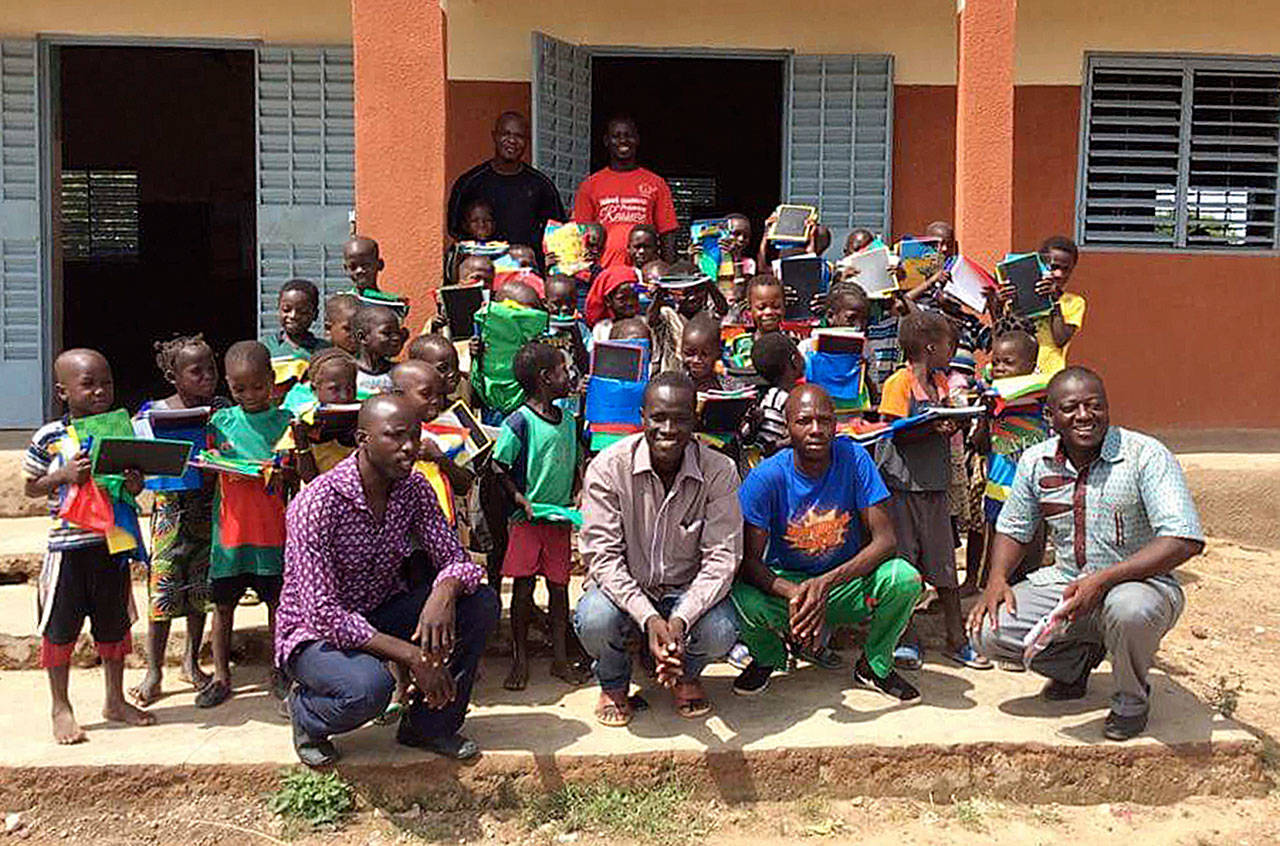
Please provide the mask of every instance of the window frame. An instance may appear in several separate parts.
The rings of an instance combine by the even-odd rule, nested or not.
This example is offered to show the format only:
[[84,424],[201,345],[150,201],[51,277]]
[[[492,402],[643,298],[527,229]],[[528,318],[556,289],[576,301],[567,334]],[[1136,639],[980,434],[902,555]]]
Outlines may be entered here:
[[[1180,70],[1188,78],[1196,71],[1223,71],[1280,73],[1280,55],[1271,54],[1251,55],[1207,54],[1176,52],[1122,52],[1086,51],[1083,60],[1080,108],[1078,124],[1078,146],[1074,219],[1074,236],[1081,250],[1105,252],[1156,253],[1178,255],[1280,256],[1280,162],[1277,162],[1277,196],[1272,247],[1234,247],[1219,245],[1202,246],[1183,244],[1174,246],[1123,244],[1087,240],[1085,223],[1089,142],[1089,122],[1093,91],[1093,70],[1100,68],[1106,70]],[[1183,124],[1179,129],[1179,182],[1185,181],[1190,163],[1190,138],[1186,133],[1190,121],[1191,99],[1185,96]],[[1180,190],[1175,199],[1175,222],[1184,239],[1187,202]]]

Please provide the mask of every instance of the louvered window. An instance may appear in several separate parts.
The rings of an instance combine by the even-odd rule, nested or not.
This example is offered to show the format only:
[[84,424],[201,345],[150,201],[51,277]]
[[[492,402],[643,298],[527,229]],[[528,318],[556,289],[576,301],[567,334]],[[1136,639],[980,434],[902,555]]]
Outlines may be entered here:
[[139,250],[139,203],[138,173],[134,171],[82,171],[68,170],[61,173],[61,232],[64,254],[68,259],[91,260],[137,257]]
[[1090,245],[1164,248],[1277,249],[1277,181],[1280,170],[1280,61],[1093,56],[1088,59],[1086,86],[1086,120],[1077,226],[1080,242]]

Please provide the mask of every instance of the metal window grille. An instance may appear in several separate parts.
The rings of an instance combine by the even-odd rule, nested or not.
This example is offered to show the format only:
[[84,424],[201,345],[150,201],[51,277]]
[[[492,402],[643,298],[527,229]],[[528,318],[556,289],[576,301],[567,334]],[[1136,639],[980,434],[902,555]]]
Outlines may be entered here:
[[549,177],[558,190],[566,209],[572,210],[577,185],[589,174],[590,162],[592,84],[590,50],[551,37],[539,32],[533,32],[534,79],[532,105],[534,131],[532,157],[535,166]]
[[90,260],[137,257],[139,250],[139,196],[138,173],[134,171],[85,171],[68,170],[61,173],[61,232],[64,256],[69,259]]
[[1090,56],[1087,61],[1077,232],[1080,242],[1087,245],[1162,248],[1275,249],[1278,245],[1277,182],[1280,177],[1280,60]]

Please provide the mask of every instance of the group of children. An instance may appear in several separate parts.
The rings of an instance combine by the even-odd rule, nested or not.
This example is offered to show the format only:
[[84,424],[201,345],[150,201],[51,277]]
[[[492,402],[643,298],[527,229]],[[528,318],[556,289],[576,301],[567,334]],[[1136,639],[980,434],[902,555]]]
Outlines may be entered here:
[[[932,406],[977,400],[984,377],[973,356],[990,356],[988,379],[1061,369],[1067,345],[1083,320],[1084,300],[1064,290],[1076,263],[1075,245],[1063,237],[1046,240],[1040,254],[1050,270],[1042,284],[1055,303],[1051,313],[1031,321],[1004,313],[1010,291],[994,289],[988,314],[970,314],[942,292],[948,272],[944,262],[923,286],[884,300],[869,299],[854,277],[832,267],[830,289],[811,303],[814,318],[797,326],[784,318],[795,294],[769,272],[775,252],[765,240],[754,258],[745,255],[752,238],[748,219],[730,215],[720,279],[699,273],[696,248],[688,260],[669,265],[658,259],[658,232],[636,225],[627,240],[628,264],[601,268],[604,234],[598,225],[582,227],[587,268],[573,275],[541,275],[535,250],[514,244],[505,251],[519,268],[498,273],[492,256],[454,248],[446,261],[447,285],[482,285],[486,295],[469,342],[450,338],[447,319],[434,319],[409,344],[408,302],[377,286],[384,264],[374,239],[354,236],[342,250],[353,288],[323,301],[311,281],[292,279],[278,293],[279,332],[264,340],[233,343],[221,360],[229,399],[221,396],[217,355],[197,333],[156,343],[156,365],[174,390],[137,410],[135,428],[187,409],[198,419],[202,470],[190,470],[190,484],[156,490],[149,541],[120,551],[110,529],[76,524],[70,508],[85,489],[101,489],[114,509],[135,509],[142,476],[95,476],[91,466],[93,421],[115,410],[110,365],[100,353],[76,348],[57,357],[54,377],[67,414],[36,432],[23,467],[28,496],[47,497],[55,522],[42,578],[41,657],[51,682],[55,738],[62,744],[84,740],[67,698],[68,667],[84,618],[89,616],[106,675],[105,717],[143,725],[154,719],[143,709],[158,698],[171,620],[184,616],[189,638],[180,671],[202,707],[215,707],[232,695],[231,644],[235,608],[249,596],[266,604],[271,626],[282,582],[286,503],[291,494],[355,450],[354,431],[321,423],[324,413],[389,390],[411,398],[426,427],[458,401],[497,431],[489,447],[465,461],[425,436],[416,469],[430,480],[446,515],[473,550],[488,554],[490,582],[512,578],[512,667],[503,684],[516,691],[529,682],[528,637],[534,623],[551,635],[554,675],[574,685],[590,679],[589,666],[568,622],[575,496],[592,447],[582,424],[592,345],[610,339],[648,346],[651,373],[683,369],[702,394],[754,386],[756,400],[735,431],[716,441],[748,473],[754,461],[787,446],[787,394],[812,371],[816,349],[809,330],[840,326],[865,336],[864,351],[846,378],[856,399],[840,408],[851,418],[894,421]],[[997,418],[964,428],[943,419],[879,441],[874,454],[890,489],[899,549],[936,589],[946,622],[948,657],[969,667],[990,667],[964,640],[954,554],[962,535],[971,546],[965,589],[976,589],[983,544],[1021,450],[1046,433],[1034,412],[1012,438]],[[147,674],[126,693],[122,687],[123,657],[131,651],[129,563],[148,561]],[[492,235],[492,210],[480,203],[463,215],[469,234],[480,243]],[[212,611],[213,676],[200,669],[199,652],[206,614]],[[922,654],[910,628],[894,657],[905,667],[918,667]],[[800,253],[823,256],[831,235],[816,225]],[[945,258],[959,252],[949,225],[933,224]],[[548,614],[534,607],[534,583],[540,574],[548,584]],[[857,252],[876,238],[867,230],[853,230],[845,254]],[[273,670],[271,691],[283,704],[290,682]],[[322,311],[326,341],[311,331]],[[409,692],[402,680],[394,707],[402,707]]]

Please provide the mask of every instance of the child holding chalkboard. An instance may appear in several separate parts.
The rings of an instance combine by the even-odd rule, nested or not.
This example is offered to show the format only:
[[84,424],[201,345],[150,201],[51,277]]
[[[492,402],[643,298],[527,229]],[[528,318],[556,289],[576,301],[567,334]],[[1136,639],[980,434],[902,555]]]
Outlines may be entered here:
[[[1036,286],[1036,292],[1052,300],[1052,307],[1048,314],[1034,318],[1035,336],[1040,347],[1036,370],[1049,377],[1066,367],[1068,347],[1083,323],[1086,306],[1085,297],[1065,290],[1078,260],[1078,248],[1074,241],[1064,236],[1052,236],[1044,241],[1039,250],[1040,261],[1047,267],[1047,272]],[[998,293],[1004,302],[1011,302],[1014,295],[1011,285],[1003,285]]]
[[[112,555],[105,532],[58,519],[50,530],[38,587],[38,630],[41,635],[40,663],[48,675],[52,700],[52,725],[56,743],[67,745],[88,739],[76,720],[68,696],[71,657],[86,616],[90,618],[94,640],[103,665],[106,694],[102,714],[107,721],[150,726],[155,716],[126,702],[123,693],[123,659],[131,652],[129,603],[130,587],[130,559],[139,557],[135,550]],[[66,406],[67,416],[43,425],[33,436],[23,461],[24,490],[28,497],[47,499],[50,515],[56,518],[90,479],[92,467],[88,445],[75,433],[76,421],[110,412],[115,401],[111,368],[103,355],[90,349],[71,349],[59,354],[53,365],[56,395]],[[124,487],[134,496],[142,490],[143,476],[135,470],[125,474]],[[268,357],[265,391],[270,393],[270,370]]]
[[[230,650],[236,604],[249,588],[267,605],[269,629],[274,632],[275,614],[282,582],[285,523],[283,485],[279,480],[219,473],[214,502],[210,565],[210,598],[216,607],[212,635],[215,677],[196,697],[197,708],[215,707],[231,696]],[[270,360],[265,346],[255,341],[240,341],[228,348],[224,363],[226,379],[235,405],[214,413],[209,424],[209,448],[223,458],[271,462],[276,456],[276,446],[289,428],[291,415],[270,402]],[[287,694],[287,683],[277,668],[271,671],[271,693],[282,701]]]
[[514,579],[511,609],[513,664],[503,686],[509,690],[524,690],[528,680],[528,634],[532,613],[535,577],[542,574],[547,584],[553,652],[551,674],[575,686],[590,680],[590,674],[579,665],[570,662],[569,606],[568,589],[571,554],[571,523],[543,516],[539,505],[571,510],[579,480],[577,419],[555,403],[569,394],[569,376],[559,352],[546,343],[532,342],[522,347],[513,360],[513,371],[527,398],[503,423],[491,457],[499,482],[516,504],[509,523],[509,537],[501,573]]
[[[172,619],[186,617],[186,650],[179,672],[198,692],[211,680],[200,668],[199,658],[207,612],[212,608],[209,595],[209,566],[215,477],[193,469],[195,488],[156,491],[151,522],[151,556],[148,566],[148,608],[147,671],[143,679],[128,691],[130,698],[141,707],[147,707],[160,696],[163,668]],[[154,343],[157,367],[175,391],[166,398],[145,402],[138,412],[137,419],[146,420],[152,410],[196,409],[207,406],[212,412],[229,406],[228,400],[215,394],[219,370],[212,350],[199,334]],[[203,434],[207,426],[207,416],[195,430]],[[156,437],[175,437],[162,430]]]

